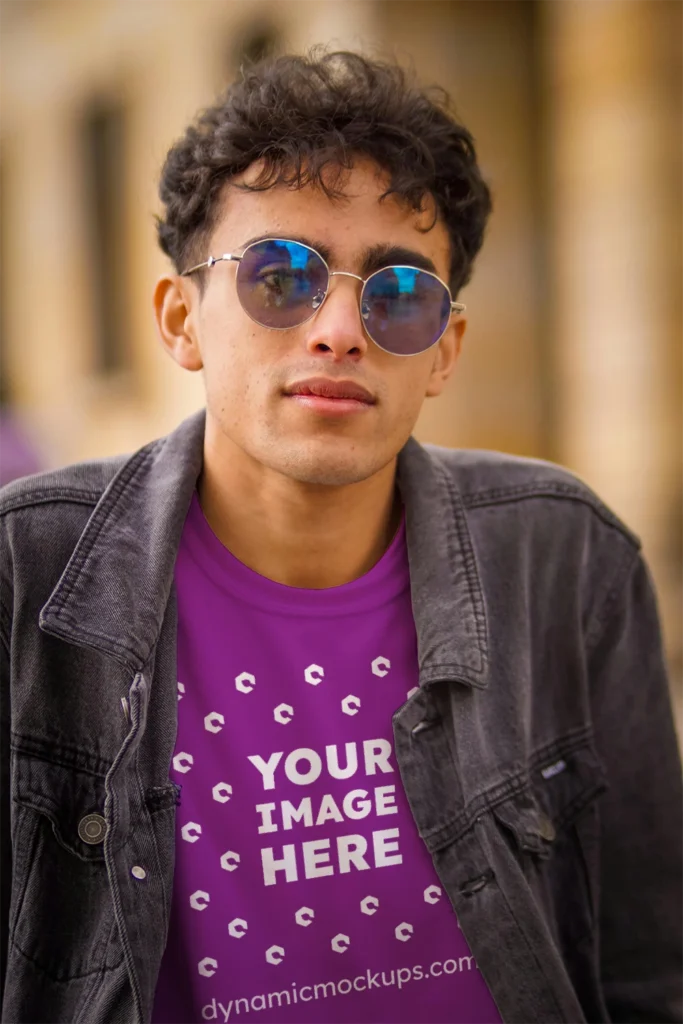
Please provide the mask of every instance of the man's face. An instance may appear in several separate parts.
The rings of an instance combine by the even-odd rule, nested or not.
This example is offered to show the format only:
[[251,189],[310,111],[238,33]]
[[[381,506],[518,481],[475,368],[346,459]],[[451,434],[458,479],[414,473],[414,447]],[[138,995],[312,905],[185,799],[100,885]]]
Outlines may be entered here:
[[[202,296],[192,278],[180,279],[190,312],[183,324],[191,351],[183,347],[173,357],[190,368],[203,367],[207,400],[207,441],[213,452],[231,459],[240,452],[251,462],[305,484],[339,486],[365,480],[389,464],[410,436],[425,396],[439,393],[455,362],[464,323],[451,322],[442,340],[428,351],[409,357],[398,357],[380,349],[364,332],[359,309],[360,282],[348,277],[331,277],[328,297],[312,319],[297,327],[278,332],[258,325],[243,311],[236,293],[236,262],[221,262],[206,271],[206,286]],[[330,271],[343,270],[367,277],[364,266],[368,251],[381,247],[411,250],[431,260],[443,281],[449,278],[449,239],[440,220],[428,233],[419,229],[432,223],[430,208],[420,215],[392,197],[378,201],[387,184],[371,161],[359,161],[345,180],[346,199],[332,201],[312,185],[296,190],[278,186],[263,192],[244,192],[228,187],[224,193],[222,211],[204,259],[227,252],[241,252],[247,240],[262,236],[297,239],[328,247]],[[284,393],[296,381],[319,376],[361,384],[376,400],[351,415],[323,415]]]

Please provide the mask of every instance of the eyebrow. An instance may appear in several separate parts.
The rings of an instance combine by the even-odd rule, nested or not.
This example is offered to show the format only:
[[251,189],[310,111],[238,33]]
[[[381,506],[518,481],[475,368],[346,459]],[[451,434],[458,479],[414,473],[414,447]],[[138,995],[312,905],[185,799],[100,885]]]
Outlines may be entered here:
[[[390,266],[413,266],[427,271],[439,276],[434,262],[424,254],[408,247],[386,243],[379,243],[362,249],[360,255],[360,275],[366,277],[378,270]],[[286,240],[297,242],[317,251],[329,266],[333,261],[333,250],[324,242],[301,235],[287,234]],[[267,233],[250,238],[241,244],[242,250],[254,243],[278,236]]]

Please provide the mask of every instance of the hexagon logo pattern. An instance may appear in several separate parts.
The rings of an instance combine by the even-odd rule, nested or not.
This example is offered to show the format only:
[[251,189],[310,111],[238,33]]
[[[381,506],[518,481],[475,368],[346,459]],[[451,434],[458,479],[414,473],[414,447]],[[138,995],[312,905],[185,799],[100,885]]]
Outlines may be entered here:
[[197,890],[189,897],[190,906],[197,911],[204,911],[210,902],[210,894],[201,890]]
[[218,967],[218,963],[214,958],[206,957],[198,963],[198,970],[199,974],[205,977],[212,977],[215,973]]
[[391,666],[390,660],[381,656],[376,658],[372,662],[372,673],[377,676],[384,677],[388,674],[388,671]]
[[228,871],[232,871],[236,870],[240,862],[240,855],[232,851],[227,851],[221,855],[220,862],[223,869]]
[[193,765],[193,756],[190,754],[185,752],[181,752],[173,757],[173,766],[176,771],[180,773],[185,773],[189,771]]
[[202,828],[200,824],[193,822],[189,822],[181,828],[181,835],[184,840],[191,843],[197,842],[202,832]]
[[206,730],[214,734],[220,732],[225,723],[225,720],[223,715],[217,712],[212,712],[204,717],[204,726]]
[[285,954],[285,950],[281,946],[273,945],[265,952],[265,958],[267,962],[276,965],[280,964],[284,958]]
[[244,919],[236,918],[228,924],[228,931],[230,936],[236,938],[241,938],[246,934],[248,927],[247,923]]
[[426,903],[434,904],[438,902],[442,894],[441,888],[435,885],[429,885],[424,891],[424,899]]
[[235,685],[237,690],[243,693],[250,693],[253,689],[256,683],[254,675],[247,672],[243,672],[235,678]]
[[178,694],[177,698],[179,702],[186,693],[185,684],[178,680],[177,685],[177,690]]
[[324,677],[324,669],[320,666],[316,664],[311,664],[305,669],[304,674],[305,681],[310,684],[316,686],[321,682]]
[[276,721],[282,724],[288,724],[292,719],[294,715],[294,710],[292,706],[285,703],[282,703],[275,708],[273,713],[275,721]]
[[305,906],[298,909],[295,914],[295,919],[297,924],[303,927],[307,927],[312,923],[315,916],[314,910]]
[[350,942],[350,938],[346,935],[342,933],[338,933],[331,941],[331,948],[338,953],[344,953],[349,948]]
[[225,803],[229,801],[233,791],[230,784],[224,782],[220,782],[212,787],[212,795],[214,800],[221,803]]
[[395,927],[395,937],[399,940],[405,942],[410,939],[414,931],[413,927],[410,923],[404,922]]
[[347,695],[341,702],[342,712],[350,716],[356,715],[361,706],[361,702],[359,698],[353,695]]
[[370,896],[366,896],[360,903],[360,908],[362,913],[370,916],[375,914],[379,907],[379,901],[376,897]]

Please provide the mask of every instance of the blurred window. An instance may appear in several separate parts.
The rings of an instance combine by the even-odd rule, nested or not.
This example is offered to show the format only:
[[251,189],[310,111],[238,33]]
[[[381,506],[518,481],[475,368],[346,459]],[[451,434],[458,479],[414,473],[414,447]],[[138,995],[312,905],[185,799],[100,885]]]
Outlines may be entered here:
[[109,375],[125,368],[127,360],[126,329],[127,298],[125,284],[125,233],[126,128],[124,108],[118,104],[95,101],[87,108],[83,120],[83,146],[85,165],[85,200],[89,234],[89,261],[95,316],[93,368],[97,374]]

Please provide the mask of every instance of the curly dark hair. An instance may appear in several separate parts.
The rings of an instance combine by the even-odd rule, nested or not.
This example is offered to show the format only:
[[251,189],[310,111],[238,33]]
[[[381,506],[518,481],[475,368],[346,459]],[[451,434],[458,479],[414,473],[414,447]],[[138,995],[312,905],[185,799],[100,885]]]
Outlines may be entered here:
[[480,248],[491,207],[491,195],[479,169],[472,135],[453,117],[447,92],[437,87],[422,89],[398,64],[376,61],[348,51],[324,52],[313,50],[307,56],[293,55],[266,58],[245,69],[215,104],[203,111],[169,151],[162,172],[158,191],[166,213],[157,219],[158,242],[179,272],[207,257],[206,247],[216,222],[223,185],[261,159],[264,169],[251,184],[238,187],[260,191],[280,183],[299,188],[312,182],[333,199],[343,195],[340,179],[357,154],[369,157],[387,173],[390,185],[382,198],[394,193],[419,212],[430,194],[452,240],[450,285],[454,295],[470,278],[473,260]]

